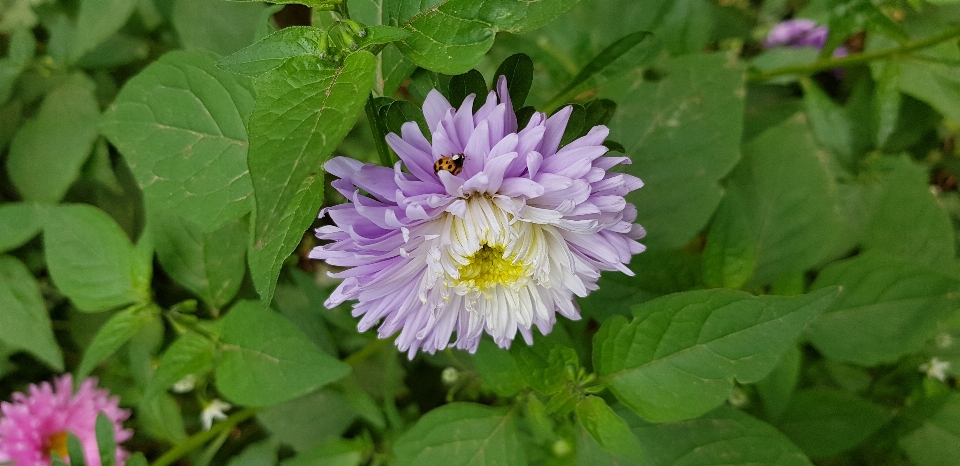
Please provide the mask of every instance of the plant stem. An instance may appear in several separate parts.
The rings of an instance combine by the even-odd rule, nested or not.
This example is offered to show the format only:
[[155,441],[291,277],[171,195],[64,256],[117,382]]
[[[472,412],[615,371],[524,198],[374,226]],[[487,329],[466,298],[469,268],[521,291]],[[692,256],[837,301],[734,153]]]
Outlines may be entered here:
[[153,462],[151,466],[166,466],[172,463],[184,455],[201,446],[221,433],[227,431],[256,414],[260,410],[257,408],[246,408],[213,425],[210,430],[202,431],[195,434],[169,451]]
[[379,156],[381,164],[386,167],[393,167],[393,161],[386,143],[385,138],[386,134],[385,129],[380,121],[375,107],[373,94],[371,93],[367,100],[365,107],[365,111],[373,134],[374,140]]
[[844,68],[867,63],[871,61],[909,53],[918,50],[927,48],[960,36],[960,26],[946,30],[939,34],[914,42],[905,44],[901,46],[889,49],[857,54],[844,57],[819,60],[807,64],[787,66],[753,74],[748,79],[752,82],[762,82],[780,76],[794,74],[805,75],[837,68]]

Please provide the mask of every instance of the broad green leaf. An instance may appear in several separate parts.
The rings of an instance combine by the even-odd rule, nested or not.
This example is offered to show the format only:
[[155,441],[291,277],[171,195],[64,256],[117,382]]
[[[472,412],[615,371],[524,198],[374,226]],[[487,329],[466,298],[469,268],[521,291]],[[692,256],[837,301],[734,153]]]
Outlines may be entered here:
[[148,463],[143,453],[139,452],[136,452],[128,458],[125,462],[126,466],[148,466]]
[[456,402],[431,410],[419,419],[413,427],[397,439],[394,446],[396,466],[439,464],[453,466],[469,466],[489,465],[518,466],[527,464],[514,421],[514,414],[500,409],[469,403]]
[[318,58],[292,59],[262,77],[258,83],[258,97],[249,125],[251,146],[248,161],[256,199],[256,214],[251,236],[249,262],[253,280],[261,297],[266,302],[270,301],[282,263],[300,241],[304,232],[315,219],[323,197],[323,178],[322,165],[353,126],[370,92],[376,62],[372,54],[362,51],[348,55],[341,68],[326,68]]
[[742,161],[729,177],[727,196],[723,202],[735,205],[718,210],[718,221],[734,221],[721,218],[727,215],[743,215],[752,240],[756,267],[752,282],[759,284],[770,284],[782,275],[802,272],[818,264],[842,232],[843,225],[839,213],[839,194],[826,161],[827,155],[819,151],[802,118],[798,117],[767,130],[744,146]]
[[[897,61],[898,74],[896,78],[896,84],[900,91],[925,102],[953,121],[960,121],[960,77],[957,76],[955,63],[960,57],[960,49],[955,41],[946,41],[934,46],[915,52],[916,57]],[[942,32],[939,21],[913,21],[910,26],[918,32],[913,40],[922,40],[924,36],[933,35]],[[895,42],[888,40],[875,42],[878,47],[895,46]],[[875,76],[882,71],[881,63],[877,63],[873,69]]]
[[8,347],[26,350],[58,372],[63,370],[63,356],[54,337],[49,316],[38,285],[30,271],[16,258],[0,254],[0,330],[0,341]]
[[932,415],[919,421],[917,428],[902,436],[899,441],[899,445],[904,449],[912,463],[917,466],[937,466],[950,464],[960,457],[960,395],[954,392],[949,396],[944,404]]
[[196,223],[205,231],[213,231],[226,222],[244,216],[251,208],[252,187],[246,163],[247,149],[247,134],[245,122],[253,107],[254,93],[251,80],[217,68],[213,57],[207,53],[178,51],[166,54],[128,81],[110,108],[101,118],[100,129],[124,156],[151,206],[177,214]]
[[646,228],[648,235],[642,242],[652,248],[679,248],[691,240],[709,220],[720,201],[722,192],[718,183],[736,163],[739,157],[745,95],[743,70],[724,55],[714,54],[678,58],[668,62],[665,78],[654,82],[646,81],[640,72],[629,73],[604,85],[600,95],[618,102],[619,108],[610,125],[612,138],[624,145],[633,164],[622,169],[642,179],[646,185],[626,196],[638,209],[638,222]]
[[245,4],[220,0],[173,0],[171,21],[184,48],[188,50],[198,49],[207,50],[223,56],[233,53],[253,43],[263,12],[266,7],[263,3],[249,3]]
[[81,0],[77,19],[76,30],[72,43],[70,54],[72,61],[76,61],[87,53],[95,48],[119,30],[126,22],[137,4],[137,0]]
[[124,344],[132,338],[143,328],[153,320],[160,310],[155,306],[131,306],[114,314],[99,330],[90,344],[86,349],[79,366],[75,373],[77,379],[81,380],[89,375],[94,368],[111,356]]
[[644,457],[639,441],[630,430],[626,422],[615,413],[606,403],[603,399],[595,396],[586,396],[577,404],[575,411],[579,422],[585,429],[603,449],[611,453],[617,454],[638,462],[642,461]]
[[368,440],[360,438],[350,439],[334,438],[317,445],[297,456],[283,461],[280,466],[358,466],[363,463],[371,447]]
[[166,390],[188,375],[203,373],[211,367],[216,351],[215,343],[206,337],[192,332],[188,332],[180,337],[165,350],[161,358],[145,392],[144,397],[152,397]]
[[[561,91],[547,104],[546,108],[554,108],[565,101],[572,97],[588,83],[595,83],[597,78],[605,76],[615,76],[628,71],[632,68],[648,64],[656,55],[660,51],[661,43],[655,39],[652,33],[645,31],[637,31],[619,39],[607,47],[582,68],[578,74],[573,77],[568,85]],[[514,106],[518,108],[522,105],[522,101]],[[624,55],[629,58],[623,59]],[[530,70],[532,74],[532,65]],[[522,95],[526,96],[526,92]]]
[[411,102],[403,100],[397,100],[380,109],[380,119],[385,126],[385,130],[399,135],[403,124],[410,121],[416,121],[424,135],[430,133],[421,108]]
[[77,74],[70,77],[45,97],[36,116],[26,121],[12,140],[6,164],[11,182],[26,200],[53,202],[61,200],[78,176],[81,167],[89,155],[97,135],[96,121],[100,108],[94,95],[95,84],[84,75]]
[[257,420],[274,438],[291,446],[296,452],[306,452],[319,446],[324,442],[338,437],[357,420],[357,413],[350,404],[347,397],[330,389],[324,389],[302,397],[269,407],[258,413]]
[[97,444],[102,466],[113,466],[116,464],[117,450],[117,445],[114,433],[114,426],[113,422],[104,412],[100,412],[97,416],[95,424],[95,431]]
[[78,466],[86,466],[86,460],[84,447],[78,437],[72,432],[67,431],[67,448],[71,466],[75,465]]
[[905,355],[919,350],[937,329],[937,323],[947,318],[956,307],[955,299],[951,296],[960,286],[957,281],[905,260],[875,252],[862,254],[854,258],[835,263],[822,270],[813,284],[812,289],[842,286],[844,291],[833,307],[810,324],[808,334],[810,340],[824,355],[834,360],[851,362],[867,366],[893,362]]
[[232,300],[238,291],[246,271],[245,255],[247,244],[247,233],[244,223],[240,220],[231,220],[215,231],[205,233],[194,224],[174,214],[164,213],[156,213],[149,225],[156,239],[158,258],[163,269],[176,281],[191,291],[216,312]]
[[217,65],[222,68],[233,72],[255,77],[260,76],[279,67],[288,60],[295,57],[316,57],[323,52],[319,46],[324,30],[314,27],[295,26],[282,29],[253,44],[246,47],[220,60]]
[[403,83],[418,67],[403,55],[395,44],[388,44],[381,52],[378,56],[379,64],[376,79],[375,89],[382,95],[387,96],[392,96],[400,87]]
[[500,396],[510,396],[516,394],[527,385],[521,373],[515,358],[511,353],[500,348],[493,342],[487,339],[481,339],[478,349],[472,358],[475,367],[483,380],[484,384]]
[[877,74],[877,78],[874,101],[877,125],[876,143],[877,147],[884,147],[890,137],[897,128],[903,100],[899,87],[899,62],[891,60],[885,63]]
[[104,311],[131,303],[144,303],[149,301],[150,288],[139,288],[135,282],[135,260],[133,246],[127,236],[107,214],[92,206],[77,204],[47,207],[44,222],[44,238],[46,262],[54,283],[60,291],[70,298],[76,307],[83,311],[92,312]]
[[640,423],[633,430],[651,464],[668,466],[760,465],[783,466],[812,466],[810,460],[782,434],[769,425],[729,406],[723,406],[697,419],[665,424]]
[[764,409],[767,414],[768,419],[777,419],[787,408],[790,398],[796,389],[799,380],[802,358],[800,350],[795,346],[786,353],[776,367],[763,379],[756,382],[755,386],[763,404]]
[[[534,66],[532,59],[528,56],[522,53],[517,53],[505,59],[498,67],[494,75],[494,87],[500,76],[505,76],[514,111],[519,110],[523,105],[528,95],[533,82]],[[478,94],[477,98],[480,99],[481,95]]]
[[21,246],[38,234],[42,228],[43,207],[39,204],[33,203],[5,203],[0,206],[0,252],[12,250]]
[[475,94],[474,107],[474,111],[484,102],[488,89],[483,75],[477,70],[471,69],[465,73],[451,77],[450,79],[448,96],[450,104],[455,107],[460,107],[466,97],[471,94]]
[[608,319],[594,337],[594,366],[603,381],[619,400],[646,419],[656,422],[679,420],[698,416],[723,403],[733,386],[734,378],[742,383],[751,383],[761,379],[775,367],[805,325],[831,305],[839,292],[835,287],[796,297],[761,296],[755,297],[746,293],[720,289],[676,293],[633,307],[633,321],[618,316]]
[[[708,287],[738,289],[744,286],[753,274],[756,266],[754,254],[754,246],[746,220],[746,213],[737,211],[741,206],[736,203],[721,203],[719,210],[709,229],[703,254],[703,281]],[[736,212],[725,212],[731,208]]]
[[348,374],[350,370],[349,366],[323,353],[286,319],[254,302],[242,301],[233,306],[226,317],[222,319],[221,356],[216,368],[216,381],[219,391],[233,403],[248,406],[268,406],[287,401],[311,392]]
[[668,294],[702,287],[701,282],[701,256],[682,250],[649,249],[643,253],[632,258],[628,266],[635,275],[631,276],[618,272],[604,272],[598,282],[599,289],[592,292],[585,298],[577,298],[584,317],[591,317],[601,322],[613,315],[630,315],[630,307],[656,298]]
[[579,366],[579,361],[575,350],[560,343],[554,337],[535,334],[533,345],[514,345],[510,352],[514,357],[520,373],[527,385],[545,395],[552,395],[563,390],[569,379],[568,375],[568,366],[576,370]]
[[137,408],[137,419],[139,427],[149,436],[175,444],[185,441],[187,437],[179,404],[172,396],[166,393],[161,393],[156,396],[141,398]]
[[529,2],[516,2],[497,0],[447,0],[425,3],[418,0],[392,0],[386,6],[391,24],[399,26],[411,32],[411,36],[398,43],[399,48],[407,58],[423,68],[447,74],[463,73],[477,64],[492,46],[497,32],[521,33],[539,28],[571,7],[578,0],[540,0]]
[[[6,103],[12,92],[19,76],[29,61],[34,55],[36,47],[36,40],[31,30],[27,28],[18,28],[10,37],[7,56],[0,59],[0,105]],[[0,143],[0,150],[4,145]]]
[[938,204],[929,187],[927,168],[919,165],[904,157],[883,159],[874,170],[874,175],[880,178],[879,183],[866,185],[878,189],[871,199],[872,207],[863,242],[865,247],[896,256],[945,273],[953,269],[956,251],[952,225],[949,216]]
[[800,391],[794,394],[789,405],[775,425],[808,455],[818,458],[831,456],[854,447],[867,439],[870,435],[889,421],[893,416],[891,410],[844,391],[832,389],[819,388]]
[[266,439],[255,443],[249,444],[244,448],[242,452],[234,456],[227,462],[226,466],[274,466],[277,462],[277,450],[279,446],[273,439]]

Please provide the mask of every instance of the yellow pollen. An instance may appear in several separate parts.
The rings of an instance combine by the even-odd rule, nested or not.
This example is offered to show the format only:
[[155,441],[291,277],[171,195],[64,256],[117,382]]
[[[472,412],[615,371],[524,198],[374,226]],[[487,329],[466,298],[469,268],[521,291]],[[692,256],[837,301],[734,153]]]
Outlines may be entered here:
[[66,459],[68,456],[67,440],[68,436],[67,431],[63,431],[52,434],[46,442],[46,451],[53,451],[60,455],[60,457]]
[[483,244],[481,248],[468,258],[468,263],[459,268],[459,282],[471,285],[481,290],[500,284],[507,286],[526,276],[525,268],[522,262],[515,263],[509,259],[503,258],[505,250],[502,246],[491,246]]

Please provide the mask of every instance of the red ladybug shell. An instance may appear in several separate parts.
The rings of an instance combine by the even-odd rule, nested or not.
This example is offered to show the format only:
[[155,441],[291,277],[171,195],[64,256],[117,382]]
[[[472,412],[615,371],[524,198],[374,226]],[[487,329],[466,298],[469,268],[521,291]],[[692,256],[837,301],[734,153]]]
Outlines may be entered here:
[[455,154],[449,157],[443,157],[435,162],[434,167],[434,171],[438,174],[441,170],[449,172],[455,175],[457,175],[462,172],[465,158],[463,154]]

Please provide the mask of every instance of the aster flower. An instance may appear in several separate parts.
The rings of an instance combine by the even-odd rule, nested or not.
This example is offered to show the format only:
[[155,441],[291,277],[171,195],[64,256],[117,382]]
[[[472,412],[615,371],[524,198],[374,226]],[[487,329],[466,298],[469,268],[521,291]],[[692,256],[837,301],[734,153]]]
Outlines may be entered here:
[[[122,428],[122,422],[130,416],[129,410],[120,409],[118,397],[110,395],[107,390],[96,388],[97,382],[95,378],[88,378],[81,383],[77,391],[73,393],[72,378],[69,373],[54,380],[52,385],[48,382],[29,386],[27,393],[14,393],[11,401],[0,403],[0,410],[3,416],[0,420],[0,462],[9,461],[18,466],[49,466],[51,462],[49,451],[54,450],[63,458],[67,457],[67,433],[76,434],[82,445],[87,466],[101,466],[96,437],[95,428],[97,416],[101,411],[113,422],[115,438],[118,444],[130,438],[133,431]],[[123,466],[129,453],[118,446],[116,453],[116,464]]]
[[603,143],[610,130],[597,125],[586,135],[558,148],[572,109],[568,106],[550,117],[536,112],[524,128],[519,129],[504,77],[499,78],[496,92],[490,91],[483,106],[473,113],[474,94],[467,97],[457,110],[436,90],[430,92],[422,109],[432,136],[428,142],[415,121],[403,124],[400,136],[390,133],[386,141],[402,160],[390,169],[339,156],[325,163],[325,170],[340,178],[332,185],[352,202],[323,209],[319,216],[329,215],[335,225],[318,228],[318,238],[333,241],[314,249],[310,256],[347,269],[331,276],[344,279],[325,303],[328,308],[354,298],[353,316],[362,316],[358,329],[363,332],[382,321],[378,331],[381,339],[400,331],[395,344],[412,358],[418,350],[434,353],[451,345],[474,352],[484,331],[500,346],[508,348],[518,331],[530,345],[534,325],[544,334],[550,333],[558,314],[575,321],[580,318],[574,295],[583,297],[596,288],[600,272],[610,269],[632,274],[625,264],[645,247],[636,241],[645,235],[643,228],[635,224],[636,210],[623,196],[643,185],[637,177],[607,170],[630,161],[625,157],[608,157]]
[[[829,31],[826,26],[822,26],[809,19],[791,19],[779,23],[772,28],[764,42],[765,46],[769,48],[781,46],[786,47],[810,47],[818,49],[822,49],[826,43]],[[834,52],[834,56],[845,56],[849,53],[846,47],[839,46]]]

